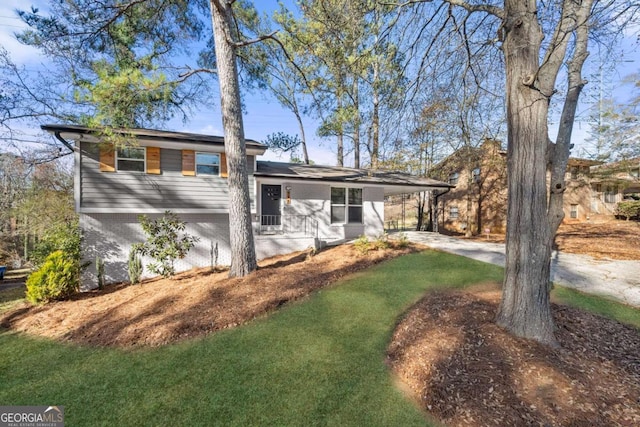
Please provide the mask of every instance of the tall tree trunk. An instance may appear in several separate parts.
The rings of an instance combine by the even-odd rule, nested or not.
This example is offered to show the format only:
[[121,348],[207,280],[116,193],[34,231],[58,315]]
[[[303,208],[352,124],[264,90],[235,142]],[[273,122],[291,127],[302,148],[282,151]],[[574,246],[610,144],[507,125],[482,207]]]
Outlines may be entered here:
[[506,67],[508,147],[507,153],[508,197],[506,251],[506,260],[502,299],[497,317],[497,323],[516,335],[534,339],[545,344],[555,344],[554,328],[549,299],[550,262],[552,241],[547,213],[547,198],[546,175],[548,136],[547,130],[548,100],[533,84],[539,68],[538,59],[543,35],[537,19],[536,0],[506,0],[504,25],[505,37],[503,45]]
[[225,140],[225,149],[228,167],[229,205],[229,218],[231,257],[230,277],[243,276],[255,270],[257,265],[251,220],[250,201],[246,148],[243,126],[235,48],[231,34],[232,22],[231,2],[224,0],[210,0],[210,6],[214,33],[218,78],[220,89],[221,107]]
[[473,201],[472,203],[473,195],[473,184],[472,171],[467,169],[468,177],[467,182],[466,205],[466,220],[465,237],[472,237],[473,209]]
[[[588,25],[580,25],[575,32],[575,45],[573,57],[568,62],[568,89],[560,120],[556,143],[550,146],[549,160],[551,176],[550,181],[548,216],[552,234],[554,237],[564,216],[563,207],[563,196],[566,186],[564,178],[570,153],[572,130],[580,94],[586,82],[582,78],[582,68],[587,57]],[[583,1],[581,8],[576,11],[576,21],[585,23],[588,18],[593,0]]]
[[343,124],[341,120],[342,110],[342,101],[341,96],[342,95],[338,94],[337,101],[337,110],[340,116],[338,117],[339,123],[338,122],[337,143],[337,166],[341,167],[344,166],[344,149],[343,132],[344,132],[343,128]]
[[303,122],[301,116],[296,110],[295,114],[299,127],[301,134],[301,143],[303,155],[303,159],[304,163],[308,165],[310,163],[308,153],[306,141],[306,137]]
[[374,63],[373,86],[373,101],[372,124],[372,137],[371,160],[372,169],[377,169],[379,157],[379,127],[380,129],[379,109],[378,76],[378,64]]
[[355,114],[353,126],[354,126],[353,136],[354,152],[354,168],[360,168],[360,123],[359,100],[359,85],[358,78],[357,75],[354,79],[353,86],[354,106]]
[[484,199],[481,188],[479,188],[479,192],[477,205],[476,220],[476,233],[479,235],[483,234],[482,233],[482,219],[483,199]]

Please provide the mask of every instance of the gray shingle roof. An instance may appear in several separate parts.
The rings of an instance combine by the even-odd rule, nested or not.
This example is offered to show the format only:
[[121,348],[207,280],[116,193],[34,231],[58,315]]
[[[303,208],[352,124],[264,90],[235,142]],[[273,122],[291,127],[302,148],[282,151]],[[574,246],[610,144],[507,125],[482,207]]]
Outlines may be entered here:
[[413,176],[405,173],[393,171],[373,170],[316,165],[297,164],[265,161],[258,161],[255,176],[262,177],[274,177],[294,179],[366,184],[378,184],[386,186],[415,187],[414,191],[420,191],[424,189],[443,189],[455,187],[446,183],[428,178]]
[[[117,133],[126,136],[130,135],[139,138],[160,141],[191,142],[224,145],[224,137],[190,133],[186,132],[165,131],[149,129],[112,129]],[[51,133],[61,132],[85,134],[96,134],[100,130],[83,126],[62,124],[47,124],[41,126],[42,129]],[[267,146],[254,140],[249,139],[245,139],[247,147],[266,150]]]

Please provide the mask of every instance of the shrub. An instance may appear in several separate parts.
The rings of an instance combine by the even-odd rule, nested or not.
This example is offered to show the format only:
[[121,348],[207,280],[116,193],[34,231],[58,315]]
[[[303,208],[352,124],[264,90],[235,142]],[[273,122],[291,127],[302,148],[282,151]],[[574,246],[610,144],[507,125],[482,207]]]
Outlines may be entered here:
[[355,240],[353,244],[355,249],[362,254],[366,254],[372,249],[372,245],[367,236],[363,235],[362,235],[357,239]]
[[168,277],[175,275],[175,269],[174,264],[175,260],[184,258],[188,252],[195,244],[199,239],[184,232],[186,226],[186,222],[180,220],[177,215],[169,211],[165,211],[164,215],[160,218],[153,220],[149,219],[146,215],[140,215],[138,219],[144,232],[147,236],[147,241],[143,243],[134,244],[133,248],[137,253],[151,257],[155,262],[148,265],[148,269],[153,273]]
[[631,200],[619,202],[616,208],[615,215],[621,217],[625,217],[626,220],[629,220],[631,218],[640,218],[640,201]]
[[98,256],[96,256],[95,264],[96,266],[96,271],[98,282],[98,289],[102,290],[104,287],[105,281],[104,277],[105,273],[104,267],[105,268],[104,260]]
[[80,269],[78,261],[62,251],[53,251],[45,260],[41,267],[29,276],[26,283],[27,289],[26,297],[30,302],[35,303],[47,302],[66,298],[75,293],[79,290],[79,277]]
[[371,242],[367,236],[363,235],[354,241],[354,247],[362,254],[366,254],[372,250],[383,250],[389,248],[390,244],[388,240],[388,235],[385,232],[372,241]]
[[388,234],[384,233],[377,237],[373,243],[373,249],[376,250],[382,250],[386,249],[390,247],[390,244],[388,240]]
[[142,261],[137,252],[135,248],[132,248],[129,253],[128,262],[128,273],[129,279],[131,284],[135,284],[139,283],[141,277],[143,272],[143,268]]
[[36,267],[40,267],[45,261],[50,254],[58,250],[63,252],[67,258],[74,259],[79,261],[81,258],[81,243],[82,237],[80,228],[77,220],[61,223],[46,231],[29,255],[29,258]]
[[408,247],[410,242],[409,241],[408,236],[404,233],[400,233],[397,238],[396,243],[397,247],[401,248],[405,248]]

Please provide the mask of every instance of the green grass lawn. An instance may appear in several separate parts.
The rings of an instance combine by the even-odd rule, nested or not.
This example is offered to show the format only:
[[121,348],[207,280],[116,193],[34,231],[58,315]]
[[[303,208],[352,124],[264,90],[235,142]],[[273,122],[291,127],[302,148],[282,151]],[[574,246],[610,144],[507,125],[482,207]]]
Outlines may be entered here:
[[242,327],[218,333],[206,338],[155,349],[131,351],[90,348],[62,344],[8,332],[0,333],[0,405],[64,405],[67,425],[177,425],[284,425],[401,426],[427,425],[426,416],[398,391],[384,363],[385,349],[398,317],[426,291],[440,287],[456,288],[483,282],[501,280],[502,268],[439,252],[428,251],[398,258],[352,276],[339,285],[320,291],[307,300],[289,305],[276,313]]
[[612,300],[583,293],[573,289],[555,286],[552,292],[552,300],[559,303],[572,306],[604,316],[635,327],[640,329],[640,310],[628,305],[621,304]]

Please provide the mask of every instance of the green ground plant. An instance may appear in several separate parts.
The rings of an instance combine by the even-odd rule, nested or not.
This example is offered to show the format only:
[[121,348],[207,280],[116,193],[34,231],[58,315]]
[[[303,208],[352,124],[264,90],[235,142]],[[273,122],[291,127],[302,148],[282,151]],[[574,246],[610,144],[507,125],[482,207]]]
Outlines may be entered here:
[[363,254],[367,254],[370,250],[383,250],[389,248],[391,245],[389,241],[388,236],[385,232],[377,237],[372,241],[365,235],[362,235],[356,239],[353,243],[355,249],[359,252]]
[[354,239],[353,245],[356,250],[362,254],[364,254],[368,253],[371,249],[371,243],[368,237],[364,235],[360,235],[355,241]]
[[48,256],[40,268],[29,276],[26,282],[27,291],[26,296],[27,300],[33,303],[45,303],[54,300],[64,299],[75,293],[79,290],[79,278],[80,270],[78,261],[61,251],[55,251]]
[[95,264],[96,268],[96,272],[98,283],[98,289],[102,290],[104,288],[105,282],[105,266],[104,261],[101,257],[97,256],[96,257]]
[[[428,291],[440,289],[455,289],[488,282],[501,283],[503,270],[499,267],[436,251],[424,251],[385,262],[315,293],[303,301],[288,305],[271,315],[259,318],[247,325],[223,331],[207,337],[158,348],[127,351],[65,344],[6,331],[0,333],[0,356],[1,364],[0,401],[20,405],[47,405],[54,401],[64,405],[67,424],[76,426],[113,425],[127,426],[178,425],[222,425],[416,426],[435,425],[397,387],[384,361],[386,348],[399,318]],[[635,317],[640,320],[640,310],[635,310]]]
[[177,215],[169,211],[165,211],[163,216],[154,220],[145,215],[140,215],[138,219],[143,230],[147,238],[145,242],[139,243],[133,245],[134,250],[141,255],[148,256],[155,261],[147,266],[150,272],[166,277],[172,277],[175,273],[175,261],[184,258],[192,247],[199,241],[199,238],[191,235],[185,232],[186,226],[186,222],[182,221]]
[[38,242],[30,253],[29,258],[36,268],[42,265],[50,254],[56,251],[63,251],[68,258],[79,260],[81,259],[81,248],[82,234],[77,220],[61,223],[47,231]]
[[640,201],[636,200],[626,200],[618,203],[615,212],[616,216],[623,217],[627,220],[632,219],[630,218],[640,219]]
[[142,260],[138,254],[138,251],[134,248],[132,248],[129,253],[127,268],[129,279],[131,284],[136,284],[140,282],[141,277],[143,273],[143,267]]
[[408,236],[404,233],[399,233],[395,241],[397,246],[400,248],[405,248],[409,246],[410,242]]

